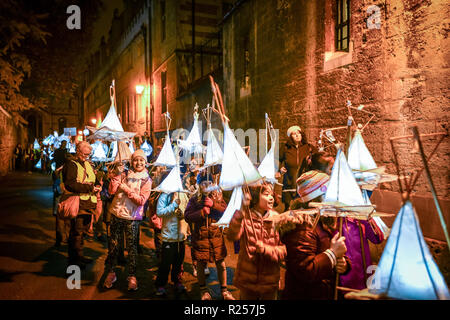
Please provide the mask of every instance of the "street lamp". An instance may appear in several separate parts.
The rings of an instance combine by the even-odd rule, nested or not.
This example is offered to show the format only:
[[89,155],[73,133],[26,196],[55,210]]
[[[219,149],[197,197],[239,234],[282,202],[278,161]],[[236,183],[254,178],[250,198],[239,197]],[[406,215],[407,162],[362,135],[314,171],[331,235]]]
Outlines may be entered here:
[[[148,95],[148,99],[147,104],[145,109],[146,119],[146,124],[145,129],[148,130],[149,116],[150,95],[150,87],[149,85]],[[136,85],[136,93],[139,95],[143,94],[146,95],[146,93],[144,93],[146,86],[141,84],[137,84],[139,85]]]
[[142,94],[145,88],[145,86],[143,85],[136,85],[136,93],[140,95],[141,94]]
[[94,119],[91,119],[92,124],[94,124],[94,126],[97,122],[97,119],[93,118]]

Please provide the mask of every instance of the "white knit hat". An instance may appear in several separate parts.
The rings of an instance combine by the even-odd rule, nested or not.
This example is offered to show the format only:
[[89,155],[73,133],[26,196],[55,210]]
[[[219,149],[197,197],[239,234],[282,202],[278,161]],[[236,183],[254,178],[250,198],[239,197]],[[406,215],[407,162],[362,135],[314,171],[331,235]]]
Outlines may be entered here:
[[142,158],[146,161],[147,161],[147,158],[143,150],[142,149],[138,149],[132,154],[131,158],[132,160],[137,157],[141,157]]
[[301,128],[299,126],[295,125],[296,126],[290,126],[292,127],[288,128],[287,132],[287,136],[290,137],[292,133],[296,131],[300,131],[301,133]]

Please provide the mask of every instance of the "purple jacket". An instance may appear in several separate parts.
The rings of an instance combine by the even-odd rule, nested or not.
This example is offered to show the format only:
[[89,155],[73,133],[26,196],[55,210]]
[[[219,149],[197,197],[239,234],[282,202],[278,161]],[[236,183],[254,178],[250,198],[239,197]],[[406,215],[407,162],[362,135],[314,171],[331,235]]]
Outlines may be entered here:
[[[339,286],[360,290],[366,288],[366,281],[364,277],[366,270],[364,270],[361,245],[360,234],[358,224],[358,220],[347,218],[343,222],[342,231],[347,249],[346,256],[351,260],[352,267],[349,273],[345,275],[341,275],[339,281]],[[365,257],[366,268],[372,264],[368,240],[375,244],[381,243],[384,239],[383,233],[381,231],[372,221],[359,220],[361,224]]]

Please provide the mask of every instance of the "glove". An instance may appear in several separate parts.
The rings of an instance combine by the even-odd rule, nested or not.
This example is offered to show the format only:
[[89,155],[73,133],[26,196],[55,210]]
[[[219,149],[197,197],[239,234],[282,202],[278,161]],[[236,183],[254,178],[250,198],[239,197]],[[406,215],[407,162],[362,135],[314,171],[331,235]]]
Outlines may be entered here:
[[205,206],[204,208],[203,206],[202,213],[203,217],[205,217],[209,215],[210,213],[210,208]]
[[212,207],[214,203],[212,199],[208,197],[207,196],[204,200],[204,206],[211,208]]

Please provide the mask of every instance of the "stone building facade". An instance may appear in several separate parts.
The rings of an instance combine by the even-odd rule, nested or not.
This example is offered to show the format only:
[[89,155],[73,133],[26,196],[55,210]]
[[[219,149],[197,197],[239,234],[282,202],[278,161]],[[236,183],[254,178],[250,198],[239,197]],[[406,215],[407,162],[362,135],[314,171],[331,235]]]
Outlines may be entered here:
[[[92,120],[101,121],[108,111],[110,106],[109,89],[112,80],[115,78],[117,110],[125,131],[135,131],[139,137],[145,132],[154,133],[156,138],[163,138],[166,126],[163,114],[169,110],[173,121],[170,129],[183,128],[190,129],[193,120],[192,113],[195,102],[204,107],[211,102],[211,92],[208,75],[212,74],[220,81],[222,74],[221,36],[218,25],[227,9],[227,1],[209,0],[180,1],[172,0],[157,1],[141,0],[132,2],[124,1],[124,9],[122,13],[116,11],[112,20],[109,35],[102,39],[98,49],[90,57],[84,85],[82,122],[86,125],[93,125]],[[136,91],[137,84],[145,86],[141,94]]]
[[[364,0],[338,1],[332,0],[310,1],[273,0],[267,1],[239,1],[232,14],[223,22],[224,70],[223,92],[233,128],[261,128],[264,124],[264,113],[268,112],[275,128],[280,129],[280,144],[287,139],[285,132],[288,127],[296,124],[301,126],[310,142],[317,145],[320,129],[345,126],[347,122],[346,104],[349,99],[353,106],[365,105],[364,110],[374,113],[375,117],[363,132],[363,137],[377,164],[386,167],[388,172],[396,174],[390,142],[390,137],[412,135],[411,126],[417,126],[420,133],[445,132],[449,129],[449,108],[448,29],[450,6],[446,1],[420,0],[401,0],[379,1]],[[440,251],[444,256],[448,280],[450,260],[444,236],[424,172],[413,190],[412,199],[417,211],[424,235],[441,243]],[[450,222],[449,141],[446,137],[429,164],[441,206],[448,226]],[[371,198],[380,211],[397,213],[401,205],[398,182],[378,187]],[[411,139],[395,143],[400,165],[408,175],[421,166],[421,159]],[[425,152],[429,154],[437,138],[423,138]],[[355,112],[354,120],[363,122],[369,120]],[[334,137],[345,143],[345,136],[338,133]],[[348,30],[349,41],[342,45],[344,37]],[[341,36],[341,47],[337,47],[337,35]]]
[[149,19],[149,1],[143,1],[124,2],[124,10],[120,15],[117,9],[112,19],[109,34],[102,38],[96,51],[90,56],[83,89],[83,104],[82,121],[84,125],[94,126],[102,121],[106,115],[111,105],[110,94],[110,87],[114,79],[115,82],[116,104],[116,110],[121,120],[125,131],[131,131],[143,135],[149,126],[149,94],[148,89],[140,93],[136,92],[136,85],[147,85],[146,69],[147,35],[146,29]]

